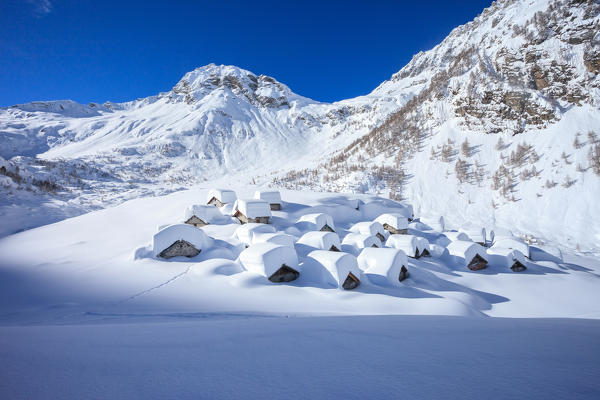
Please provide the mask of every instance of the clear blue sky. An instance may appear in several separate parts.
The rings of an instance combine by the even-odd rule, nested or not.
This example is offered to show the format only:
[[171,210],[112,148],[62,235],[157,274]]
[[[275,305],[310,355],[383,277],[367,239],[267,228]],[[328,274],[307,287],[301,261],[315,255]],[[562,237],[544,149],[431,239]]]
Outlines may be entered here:
[[77,0],[0,0],[0,107],[34,100],[71,99],[81,103],[131,100],[170,90],[185,72],[209,63],[233,64],[259,74],[269,75],[286,84],[296,93],[322,101],[334,101],[368,93],[407,63],[416,52],[432,48],[456,26],[468,22],[490,4],[492,0],[474,0],[455,2],[433,0],[421,2],[397,1],[247,1],[216,0],[204,1],[107,0],[99,1]]

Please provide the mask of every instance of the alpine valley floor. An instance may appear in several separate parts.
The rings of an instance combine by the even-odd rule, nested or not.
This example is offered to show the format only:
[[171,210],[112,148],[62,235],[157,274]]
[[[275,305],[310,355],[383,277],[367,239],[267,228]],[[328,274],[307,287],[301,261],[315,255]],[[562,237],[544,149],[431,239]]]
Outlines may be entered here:
[[[186,205],[204,203],[208,189],[200,188],[158,197],[141,198],[0,239],[0,398],[15,399],[60,398],[397,398],[559,398],[596,399],[600,394],[600,320],[600,261],[595,255],[557,250],[556,244],[531,245],[532,259],[524,272],[517,273],[497,264],[476,272],[455,264],[444,256],[409,260],[409,278],[398,286],[378,286],[364,279],[356,290],[346,291],[300,279],[286,284],[272,284],[265,277],[243,270],[236,259],[243,247],[233,236],[237,224],[211,225],[202,228],[214,241],[214,247],[191,259],[177,257],[167,261],[141,255],[159,226],[181,221]],[[273,225],[281,231],[306,213],[323,212],[331,213],[340,236],[365,216],[343,204],[357,198],[369,203],[376,196],[283,191],[284,210],[273,212]],[[416,221],[409,226],[409,233],[435,239],[435,233]],[[239,198],[250,197],[255,188],[235,188]]]

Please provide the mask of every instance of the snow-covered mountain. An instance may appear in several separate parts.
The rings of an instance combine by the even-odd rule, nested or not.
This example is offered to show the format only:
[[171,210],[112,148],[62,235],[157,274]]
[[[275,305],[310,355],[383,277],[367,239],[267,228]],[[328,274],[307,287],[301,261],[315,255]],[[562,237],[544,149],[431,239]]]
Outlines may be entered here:
[[[411,200],[420,216],[444,215],[451,224],[468,219],[475,224],[504,227],[573,248],[599,249],[600,240],[600,207],[595,199],[600,191],[600,91],[599,3],[591,1],[509,0],[495,2],[472,22],[457,28],[433,50],[417,54],[409,64],[366,96],[330,104],[317,102],[296,94],[275,79],[231,66],[209,65],[187,73],[171,91],[131,102],[81,105],[70,101],[37,102],[0,109],[0,162],[4,172],[0,211],[6,220],[18,215],[18,225],[8,223],[2,234],[30,226],[76,214],[141,195],[158,194],[226,177],[231,185],[236,182],[345,191],[386,193]],[[40,208],[40,199],[50,203]]]

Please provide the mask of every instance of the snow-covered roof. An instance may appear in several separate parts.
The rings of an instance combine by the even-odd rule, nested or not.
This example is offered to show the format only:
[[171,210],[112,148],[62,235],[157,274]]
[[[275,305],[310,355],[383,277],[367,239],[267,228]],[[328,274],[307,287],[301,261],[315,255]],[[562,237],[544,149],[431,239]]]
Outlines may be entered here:
[[201,250],[207,247],[209,242],[209,238],[202,230],[187,224],[173,224],[163,228],[153,236],[152,252],[155,257],[174,243],[179,240],[184,240],[194,246],[196,249]]
[[398,213],[384,213],[374,220],[382,225],[386,224],[393,228],[397,230],[402,230],[408,228],[408,219],[405,215]]
[[462,232],[452,231],[447,231],[449,232],[444,232],[443,235],[447,237],[450,241],[454,242],[455,241],[471,241],[471,239],[466,233]]
[[288,234],[280,232],[257,233],[255,232],[252,238],[252,244],[263,243],[272,243],[280,245],[286,245],[284,246],[294,247],[294,237]]
[[210,201],[213,197],[222,202],[223,203],[232,203],[236,200],[237,196],[233,190],[225,189],[214,189],[214,188],[209,190],[207,197],[207,201]]
[[486,243],[486,229],[484,228],[463,228],[458,231],[463,232],[468,235],[471,240],[475,242]]
[[235,201],[234,210],[234,214],[238,211],[244,215],[249,218],[266,217],[270,217],[271,215],[270,205],[267,201],[254,199],[239,199]]
[[461,240],[452,242],[446,247],[450,255],[463,259],[468,263],[477,255],[478,255],[485,260],[488,261],[488,257],[486,251],[484,247],[474,242],[468,241],[462,241]]
[[489,258],[490,263],[502,265],[508,267],[506,268],[511,268],[516,261],[520,262],[521,264],[526,265],[526,259],[522,252],[515,249],[498,247],[494,246],[495,247],[488,248],[487,251]]
[[240,253],[239,259],[241,264],[246,270],[266,276],[270,277],[281,268],[283,264],[299,272],[300,270],[297,255],[293,247],[286,246],[273,243],[258,243],[252,245]]
[[187,207],[185,211],[184,220],[186,221],[195,215],[198,219],[199,218],[205,222],[210,223],[224,217],[221,213],[218,208],[211,205],[192,205]]
[[529,247],[527,243],[520,239],[516,237],[496,236],[494,240],[494,243],[492,247],[513,249],[518,250],[524,255],[528,257],[530,256]]
[[416,255],[418,249],[420,254],[425,250],[429,250],[429,242],[424,238],[413,235],[390,235],[385,244],[388,248],[389,247],[401,250],[406,254],[412,257]]
[[237,228],[234,235],[241,242],[247,245],[252,244],[253,236],[258,233],[275,233],[275,229],[272,225],[257,223],[247,223]]
[[310,252],[304,264],[303,273],[308,274],[307,279],[330,284],[341,288],[350,271],[356,278],[361,279],[360,270],[357,263],[356,257],[350,254],[342,252],[334,252],[323,250],[317,250]]
[[363,235],[374,235],[379,234],[386,238],[387,234],[382,224],[376,221],[368,221],[366,222],[359,222],[353,225],[349,230],[350,232],[355,233],[359,233]]
[[399,278],[402,266],[408,266],[407,257],[405,253],[401,250],[392,248],[364,248],[357,258],[357,262],[360,268],[364,273],[373,283],[380,284],[385,281],[395,284],[399,284]]
[[256,191],[254,195],[254,198],[266,201],[271,204],[281,204],[281,199],[280,192],[276,191]]
[[315,231],[311,231],[306,233],[299,239],[297,243],[306,245],[317,249],[326,250],[330,250],[332,246],[333,246],[339,250],[341,250],[341,245],[339,237],[337,233],[331,232]]
[[313,224],[315,230],[320,230],[327,224],[331,229],[335,230],[333,220],[331,216],[325,213],[312,213],[304,215],[299,218],[298,222],[305,222]]
[[359,233],[354,233],[350,232],[344,237],[341,244],[353,247],[358,250],[364,248],[376,246],[377,247],[382,247],[382,243],[377,236],[373,235],[367,235]]

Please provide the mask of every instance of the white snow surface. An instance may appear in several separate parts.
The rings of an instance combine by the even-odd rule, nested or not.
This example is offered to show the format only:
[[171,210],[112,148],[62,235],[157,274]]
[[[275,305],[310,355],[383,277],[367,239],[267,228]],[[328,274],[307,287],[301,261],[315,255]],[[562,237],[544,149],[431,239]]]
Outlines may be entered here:
[[402,251],[409,256],[414,257],[418,249],[420,254],[424,249],[428,249],[428,247],[425,247],[425,243],[419,240],[420,238],[414,235],[396,235],[390,235],[385,244],[388,247],[398,249]]
[[340,251],[341,245],[340,240],[338,234],[334,232],[322,231],[311,231],[307,232],[298,239],[297,243],[309,246],[315,249],[326,250],[330,250],[333,246]]
[[478,255],[485,260],[489,261],[486,250],[484,247],[474,242],[458,240],[450,243],[447,247],[447,249],[450,255],[459,258],[462,262],[468,263],[477,255]]
[[271,225],[259,223],[248,223],[235,228],[235,234],[236,238],[241,242],[247,245],[251,245],[254,239],[254,235],[260,233],[275,233],[275,228]]
[[310,224],[313,230],[320,230],[327,225],[328,226],[335,231],[335,227],[333,219],[329,214],[323,213],[311,213],[300,216],[298,223],[306,223]]

